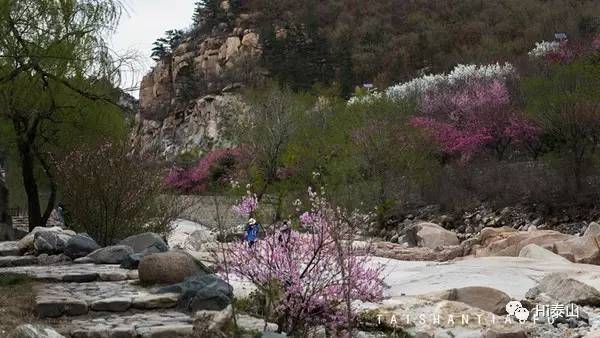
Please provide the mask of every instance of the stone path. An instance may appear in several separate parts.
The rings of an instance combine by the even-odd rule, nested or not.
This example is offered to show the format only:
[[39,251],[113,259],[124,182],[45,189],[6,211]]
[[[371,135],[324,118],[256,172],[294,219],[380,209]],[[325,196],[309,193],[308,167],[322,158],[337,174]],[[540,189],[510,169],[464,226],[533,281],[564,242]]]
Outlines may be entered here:
[[193,320],[189,315],[171,310],[157,311],[139,313],[99,315],[95,317],[80,319],[75,319],[55,328],[56,330],[67,337],[80,338],[98,338],[102,337],[121,338],[137,337],[150,338],[174,338],[182,336],[190,336],[193,331]]
[[14,241],[9,241],[5,242],[0,242],[0,257],[7,256],[18,256],[19,253],[18,242]]
[[[137,279],[137,270],[129,270],[123,269],[116,265],[75,264],[69,265],[43,266],[36,265],[28,266],[17,266],[0,268],[0,275],[7,274],[25,274],[37,280],[52,282],[71,282],[82,283],[98,281],[120,281],[132,279]],[[20,258],[12,257],[3,257],[16,260],[17,262]]]
[[145,310],[171,308],[175,306],[179,295],[171,293],[165,294],[155,294],[156,289],[143,288],[132,281],[122,281],[118,282],[63,283],[57,284],[43,284],[36,286],[36,313],[41,317],[59,317],[63,315],[72,316],[82,315],[91,311],[124,312],[131,308]]

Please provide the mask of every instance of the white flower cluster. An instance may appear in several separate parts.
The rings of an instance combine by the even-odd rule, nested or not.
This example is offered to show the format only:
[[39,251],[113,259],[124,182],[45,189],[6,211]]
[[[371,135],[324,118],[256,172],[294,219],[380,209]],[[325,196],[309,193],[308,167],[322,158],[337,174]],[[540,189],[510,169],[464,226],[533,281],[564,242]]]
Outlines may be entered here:
[[536,42],[536,44],[535,48],[531,50],[528,54],[530,57],[538,58],[546,56],[548,53],[555,52],[559,51],[560,47],[560,43],[555,41],[550,42],[546,41],[542,41],[540,42]]
[[497,63],[488,65],[465,65],[459,64],[448,74],[431,74],[416,78],[410,81],[392,86],[386,89],[385,93],[375,92],[362,96],[352,97],[348,102],[349,105],[360,103],[367,103],[373,100],[381,99],[384,95],[389,98],[396,100],[419,97],[428,91],[433,90],[441,86],[452,86],[463,83],[469,80],[482,79],[495,79],[505,81],[511,78],[515,78],[517,74],[515,67],[509,63],[501,64]]

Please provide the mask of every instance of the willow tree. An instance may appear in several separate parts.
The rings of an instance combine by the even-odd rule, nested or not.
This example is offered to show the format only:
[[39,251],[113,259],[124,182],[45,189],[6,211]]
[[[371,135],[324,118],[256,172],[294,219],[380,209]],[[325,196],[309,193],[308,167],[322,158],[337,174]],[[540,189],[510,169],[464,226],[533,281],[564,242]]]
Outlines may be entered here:
[[[113,109],[116,105],[115,85],[119,78],[119,65],[108,49],[105,38],[115,27],[120,17],[122,7],[118,0],[0,0],[0,123],[11,125],[10,137],[16,149],[27,201],[30,230],[37,226],[44,226],[54,206],[56,193],[56,187],[49,164],[49,160],[43,149],[60,137],[61,124],[69,113],[84,113],[89,106],[105,106]],[[50,195],[47,206],[43,210],[40,204],[39,185],[35,170],[38,166],[42,168],[50,185]]]

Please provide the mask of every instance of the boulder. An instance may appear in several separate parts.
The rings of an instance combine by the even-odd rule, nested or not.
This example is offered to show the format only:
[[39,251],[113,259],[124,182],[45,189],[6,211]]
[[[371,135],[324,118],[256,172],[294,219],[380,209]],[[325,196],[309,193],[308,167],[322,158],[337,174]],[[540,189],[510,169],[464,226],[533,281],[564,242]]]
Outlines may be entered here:
[[151,247],[155,247],[159,252],[164,252],[169,250],[168,246],[162,238],[158,234],[150,232],[140,234],[131,236],[119,242],[119,245],[125,245],[129,246],[133,249],[134,253],[139,253]]
[[573,303],[579,305],[600,306],[600,291],[583,281],[577,279],[576,275],[572,276],[565,273],[553,273],[546,276],[534,287],[526,293],[526,298],[545,304],[566,304]]
[[188,277],[204,272],[200,264],[195,261],[193,257],[183,252],[172,251],[167,252],[151,254],[143,257],[139,263],[138,270],[140,281],[144,284],[171,284],[183,282]]
[[158,291],[164,293],[179,293],[180,297],[178,301],[178,308],[190,312],[194,312],[202,310],[207,310],[220,311],[226,308],[231,302],[233,298],[233,287],[217,276],[213,274],[207,274],[201,275],[197,274],[187,278],[183,282],[162,288]]
[[53,329],[47,326],[39,324],[25,324],[17,327],[13,332],[9,334],[8,338],[66,338],[57,332]]
[[445,246],[454,246],[459,245],[459,241],[455,233],[447,230],[440,226],[433,223],[422,222],[413,225],[406,229],[406,234],[409,240],[416,246],[434,249]]
[[61,231],[40,231],[34,234],[34,250],[36,255],[45,254],[53,255],[54,254],[59,254],[63,253],[67,242],[72,236],[64,233]]
[[550,230],[522,231],[517,231],[511,228],[503,227],[501,228],[483,228],[480,234],[480,242],[481,248],[475,249],[474,254],[479,257],[488,256],[509,256],[516,257],[524,247],[530,244],[535,244],[547,249],[552,249],[554,243],[573,238],[573,236]]
[[519,257],[543,260],[548,261],[553,261],[559,263],[571,263],[568,259],[558,255],[551,251],[541,247],[535,244],[529,244],[521,249],[519,253]]
[[141,252],[128,255],[121,264],[121,268],[133,270],[138,268],[139,264],[143,257],[151,254],[163,252],[156,246],[152,246],[147,248]]
[[86,234],[77,234],[69,239],[65,245],[64,254],[68,256],[73,259],[84,257],[96,250],[100,249],[100,247],[91,237]]
[[20,238],[18,246],[21,252],[30,251],[34,249],[34,243],[35,235],[39,232],[63,232],[63,229],[59,227],[53,227],[49,228],[43,227],[36,227],[28,234],[21,239]]
[[127,256],[133,253],[133,249],[129,246],[121,245],[117,245],[113,246],[110,246],[98,249],[94,251],[85,257],[91,258],[95,264],[121,264],[125,260]]
[[559,255],[575,263],[593,264],[600,265],[600,248],[598,244],[600,240],[600,225],[594,222],[591,222],[582,237],[575,237],[554,243],[553,247],[553,251]]
[[503,291],[488,287],[471,286],[469,287],[457,288],[428,294],[424,296],[445,300],[459,302],[499,315],[507,314],[505,308],[507,303],[511,301],[511,297]]

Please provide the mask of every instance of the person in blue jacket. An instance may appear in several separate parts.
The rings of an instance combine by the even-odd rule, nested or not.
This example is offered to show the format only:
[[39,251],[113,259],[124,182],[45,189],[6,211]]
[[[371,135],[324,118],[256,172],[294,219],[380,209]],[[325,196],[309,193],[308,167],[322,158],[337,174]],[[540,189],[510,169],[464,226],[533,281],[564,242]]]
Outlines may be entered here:
[[247,243],[248,243],[249,247],[252,247],[258,239],[260,228],[260,224],[258,224],[254,218],[250,218],[247,225],[245,232],[244,238]]

